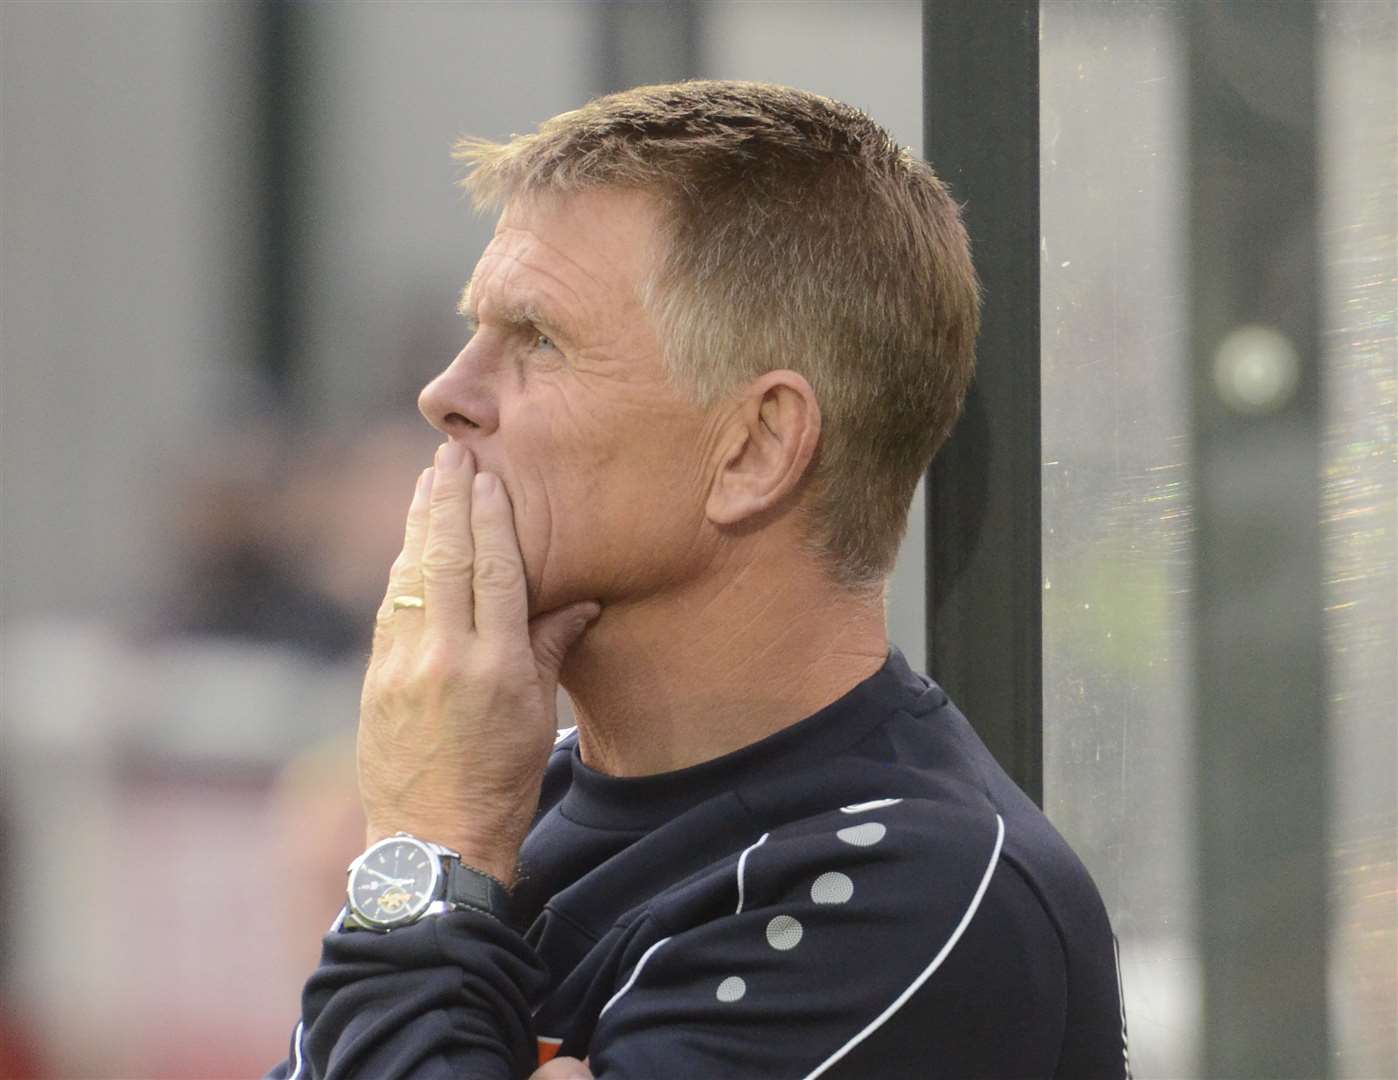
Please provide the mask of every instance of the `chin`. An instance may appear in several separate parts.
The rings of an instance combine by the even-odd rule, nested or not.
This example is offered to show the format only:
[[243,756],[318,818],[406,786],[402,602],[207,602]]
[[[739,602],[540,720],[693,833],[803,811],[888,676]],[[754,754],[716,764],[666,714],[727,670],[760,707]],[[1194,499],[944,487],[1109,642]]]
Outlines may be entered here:
[[[528,614],[531,619],[576,601],[592,598],[592,594],[585,594],[579,591],[576,581],[571,582],[559,573],[560,566],[557,560],[550,561],[546,556],[548,551],[547,544],[529,544],[526,538],[521,538],[521,556],[524,566],[527,606]],[[551,571],[548,582],[544,584],[544,571],[546,567]]]
[[526,561],[526,594],[528,615],[531,619],[567,604],[572,598],[559,595],[556,589],[544,589],[531,571],[530,564]]

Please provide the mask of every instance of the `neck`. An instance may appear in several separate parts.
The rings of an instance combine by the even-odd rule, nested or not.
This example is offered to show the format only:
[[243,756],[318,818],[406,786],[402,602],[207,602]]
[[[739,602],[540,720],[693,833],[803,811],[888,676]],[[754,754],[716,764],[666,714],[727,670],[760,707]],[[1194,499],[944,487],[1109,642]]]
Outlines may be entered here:
[[883,666],[888,650],[881,592],[863,596],[838,587],[813,565],[786,566],[779,573],[755,564],[720,580],[692,582],[682,589],[638,601],[608,605],[569,654],[561,679],[577,713],[581,757],[591,767],[612,776],[645,776],[684,768],[737,750],[798,721],[833,701]]

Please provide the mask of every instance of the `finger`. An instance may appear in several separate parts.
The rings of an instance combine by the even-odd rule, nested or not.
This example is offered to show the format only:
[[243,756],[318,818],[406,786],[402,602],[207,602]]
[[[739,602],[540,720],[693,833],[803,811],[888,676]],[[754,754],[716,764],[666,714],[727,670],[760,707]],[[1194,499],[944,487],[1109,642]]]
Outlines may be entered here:
[[593,1080],[593,1075],[585,1061],[569,1057],[556,1057],[532,1074],[530,1080]]
[[420,564],[425,605],[425,630],[443,641],[472,627],[472,584],[473,546],[470,522],[471,484],[475,460],[459,440],[450,440],[439,448],[434,465],[434,479],[429,501],[427,531]]
[[568,652],[587,627],[600,614],[600,604],[588,601],[563,608],[535,618],[529,625],[530,642],[544,687],[550,690],[556,687],[562,663]]
[[475,628],[481,636],[499,641],[528,642],[528,607],[525,573],[509,497],[498,477],[491,472],[480,472],[475,478],[472,500],[471,527],[475,553],[473,575]]
[[403,548],[390,569],[388,586],[377,616],[381,620],[392,616],[396,610],[392,606],[393,597],[404,595],[422,596],[422,583],[420,565],[423,547],[427,535],[429,499],[433,481],[433,469],[429,467],[419,475],[407,516]]

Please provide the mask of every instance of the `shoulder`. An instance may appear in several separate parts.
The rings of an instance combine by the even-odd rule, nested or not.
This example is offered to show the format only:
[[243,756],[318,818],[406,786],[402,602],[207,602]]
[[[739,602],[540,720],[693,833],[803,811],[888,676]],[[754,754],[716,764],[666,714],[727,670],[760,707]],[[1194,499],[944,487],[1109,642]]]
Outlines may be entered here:
[[600,1030],[611,1039],[635,1033],[667,1016],[702,1017],[705,1029],[766,1031],[788,1070],[797,1045],[814,1065],[844,1055],[867,1041],[878,1055],[906,1051],[926,1062],[928,1053],[952,1060],[964,1038],[931,1014],[975,1001],[981,1017],[990,1003],[1006,1002],[1016,1023],[1034,1025],[1038,1044],[1055,1046],[1056,1032],[1037,1029],[1062,1014],[1063,964],[1054,932],[1031,890],[1002,858],[1006,824],[994,809],[911,798],[887,798],[842,806],[763,832],[724,866],[728,891],[710,878],[706,904],[652,908],[654,942]]
[[1007,825],[996,809],[920,798],[884,798],[846,805],[762,832],[733,857],[693,880],[672,898],[659,897],[650,910],[660,933],[687,935],[694,946],[742,956],[765,967],[781,956],[795,979],[813,974],[832,978],[850,966],[875,962],[888,977],[882,990],[930,976],[946,955],[959,946],[972,922],[996,922],[998,933],[977,939],[983,946],[1013,939],[1020,950],[1059,952],[1058,940],[1036,894],[1003,857]]
[[748,904],[773,909],[788,907],[820,925],[827,921],[849,928],[859,926],[858,936],[865,945],[887,933],[886,947],[896,949],[899,934],[916,933],[921,939],[950,938],[963,921],[973,917],[1000,866],[1006,825],[994,808],[921,798],[886,798],[845,805],[774,829],[760,838],[748,852],[738,882]]

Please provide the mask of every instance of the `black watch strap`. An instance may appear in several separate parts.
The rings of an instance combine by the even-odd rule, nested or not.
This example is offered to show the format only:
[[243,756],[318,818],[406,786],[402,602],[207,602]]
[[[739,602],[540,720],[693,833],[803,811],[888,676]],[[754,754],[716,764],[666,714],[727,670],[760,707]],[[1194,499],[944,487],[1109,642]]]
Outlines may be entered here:
[[489,874],[464,865],[458,859],[443,859],[444,867],[448,872],[444,899],[448,907],[453,909],[468,908],[493,916],[508,926],[512,926],[510,895],[503,883]]

